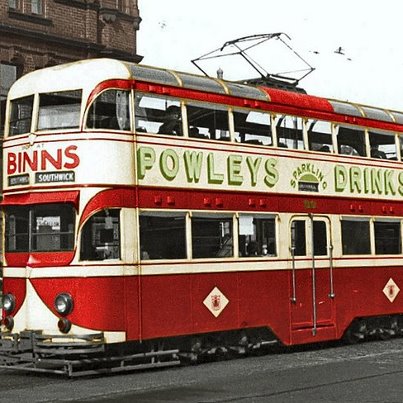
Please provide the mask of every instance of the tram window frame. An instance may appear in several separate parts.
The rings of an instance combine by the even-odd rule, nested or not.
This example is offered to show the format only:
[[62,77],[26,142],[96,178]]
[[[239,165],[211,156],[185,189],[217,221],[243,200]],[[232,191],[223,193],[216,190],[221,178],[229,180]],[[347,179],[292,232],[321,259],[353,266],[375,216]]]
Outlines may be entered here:
[[230,258],[234,257],[234,219],[232,214],[225,214],[221,215],[213,214],[193,213],[191,217],[191,234],[192,256],[193,259],[215,259]]
[[120,260],[121,256],[121,228],[120,213],[121,209],[117,208],[108,208],[99,211],[92,215],[85,223],[81,231],[80,258],[81,261],[95,261],[116,260]]
[[135,131],[138,133],[146,133],[166,135],[183,136],[184,130],[183,131],[182,103],[179,98],[163,96],[140,92],[135,92],[134,105],[135,114],[134,118],[135,122]]
[[139,216],[139,231],[140,253],[140,260],[179,260],[187,259],[187,213],[183,212],[161,211],[140,211]]
[[291,241],[290,243],[292,251],[293,256],[307,256],[308,251],[307,248],[307,219],[303,218],[293,218],[291,222],[290,231]]
[[276,118],[276,124],[277,146],[281,148],[285,148],[297,150],[303,150],[307,149],[305,142],[305,125],[302,117],[291,115],[277,115]]
[[269,113],[251,109],[233,109],[232,112],[234,123],[234,137],[236,142],[259,145],[272,146],[274,142],[273,125],[273,116]]
[[231,141],[229,119],[230,119],[228,106],[217,104],[193,101],[187,101],[185,105],[186,109],[188,136],[191,138],[216,140],[219,141]]
[[397,160],[397,150],[395,134],[378,130],[368,130],[368,135],[370,147],[370,154],[371,158],[376,158],[392,160]]
[[31,132],[31,129],[33,117],[34,95],[31,95],[19,98],[11,100],[10,107],[8,137],[24,134]]
[[79,129],[80,125],[80,116],[82,101],[82,89],[77,89],[75,90],[59,91],[39,94],[39,104],[37,128],[38,131],[64,129]]
[[[308,148],[312,151],[330,153],[334,153],[333,136],[333,124],[328,121],[313,119],[307,119],[305,122],[307,134],[308,144]],[[330,130],[323,131],[328,128]]]
[[[50,252],[73,251],[74,247],[75,220],[76,214],[74,206],[67,203],[55,203],[51,204],[46,204],[22,206],[6,206],[6,226],[5,237],[6,243],[5,252]],[[17,238],[24,239],[18,243]]]
[[238,236],[239,258],[246,258],[273,257],[277,256],[277,217],[272,214],[262,214],[240,213],[238,217]]
[[397,255],[402,253],[401,225],[401,221],[395,219],[377,218],[373,221],[374,229],[375,253],[377,255]]
[[[131,129],[131,109],[132,98],[130,90],[115,88],[108,88],[96,95],[91,103],[86,114],[85,127],[90,130],[97,130],[130,131]],[[122,93],[128,96],[126,97],[122,97]],[[120,103],[117,99],[120,98]]]
[[341,233],[342,255],[369,255],[372,253],[371,244],[371,223],[369,218],[361,217],[341,217]]
[[335,125],[335,135],[337,140],[338,154],[343,155],[359,156],[363,157],[367,157],[366,137],[364,128],[357,127],[345,125]]

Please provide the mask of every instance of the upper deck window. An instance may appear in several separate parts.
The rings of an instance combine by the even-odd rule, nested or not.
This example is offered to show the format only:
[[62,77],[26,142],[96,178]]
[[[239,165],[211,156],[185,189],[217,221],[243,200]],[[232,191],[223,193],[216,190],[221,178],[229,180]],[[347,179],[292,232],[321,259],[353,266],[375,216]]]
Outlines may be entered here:
[[25,97],[16,99],[11,101],[11,110],[9,126],[9,136],[12,136],[31,132],[31,127],[34,95]]
[[363,129],[344,126],[340,126],[338,129],[337,138],[338,150],[339,154],[351,155],[360,156],[367,156],[365,141],[365,133]]
[[298,117],[292,116],[283,115],[278,119],[277,126],[277,132],[278,146],[281,147],[293,149],[299,149],[303,150],[304,148],[303,132],[302,119]]
[[49,204],[47,205],[25,206],[11,206],[6,208],[6,227],[5,236],[6,244],[5,248],[6,252],[51,251],[64,251],[73,250],[74,246],[74,228],[75,214],[73,206],[68,204]]
[[309,149],[313,151],[326,152],[334,152],[333,144],[332,139],[332,126],[330,122],[321,121],[317,120],[307,120],[307,129]]
[[397,149],[395,139],[395,135],[391,133],[385,133],[381,132],[369,131],[370,153],[371,158],[376,158],[396,160],[397,158]]
[[266,145],[272,145],[273,143],[272,137],[271,120],[270,114],[256,111],[240,110],[234,110],[233,114],[234,118],[235,136],[236,141],[244,143]]
[[80,114],[82,94],[82,90],[75,90],[71,91],[68,91],[39,94],[39,109],[38,130],[66,129],[79,128],[80,118]]
[[90,129],[100,129],[119,130],[130,131],[130,91],[113,89],[111,89],[103,92],[94,100],[89,110],[87,120],[86,127]]
[[137,92],[135,100],[135,104],[136,132],[143,132],[181,136],[183,135],[180,104],[179,100],[170,97],[145,95]]
[[219,105],[194,102],[189,102],[187,105],[188,129],[189,137],[200,138],[209,138],[214,140],[229,141],[230,139],[228,113],[227,107]]

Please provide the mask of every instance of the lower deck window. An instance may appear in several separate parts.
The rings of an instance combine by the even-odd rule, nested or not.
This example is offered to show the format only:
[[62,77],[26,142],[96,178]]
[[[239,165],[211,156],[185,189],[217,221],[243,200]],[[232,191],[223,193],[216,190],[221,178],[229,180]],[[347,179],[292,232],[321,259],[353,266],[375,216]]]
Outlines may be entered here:
[[120,210],[116,209],[106,209],[92,216],[86,223],[82,231],[81,242],[81,252],[80,256],[81,260],[95,260],[120,259]]
[[364,255],[371,253],[370,238],[370,224],[369,220],[354,220],[344,219],[341,221],[342,235],[342,253],[345,255],[359,254]]
[[274,256],[276,255],[275,217],[269,217],[249,215],[241,215],[239,218],[239,257],[245,257]]
[[192,252],[193,258],[200,258],[229,257],[233,256],[233,223],[232,216],[230,217],[221,218],[213,216],[209,217],[210,216],[196,217],[192,217]]
[[172,214],[168,213],[140,213],[140,237],[141,259],[182,259],[186,258],[186,222],[184,214]]
[[375,247],[375,254],[401,254],[401,230],[399,221],[374,221]]

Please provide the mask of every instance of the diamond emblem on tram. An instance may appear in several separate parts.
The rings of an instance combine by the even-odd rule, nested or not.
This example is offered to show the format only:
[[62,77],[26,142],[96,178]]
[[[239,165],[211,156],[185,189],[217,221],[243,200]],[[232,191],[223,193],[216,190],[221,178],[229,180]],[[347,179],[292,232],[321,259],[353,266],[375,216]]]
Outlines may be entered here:
[[223,293],[216,287],[207,295],[203,302],[204,304],[215,317],[218,317],[229,303],[229,301]]
[[391,277],[383,289],[383,292],[385,295],[389,300],[392,303],[400,292],[400,289]]

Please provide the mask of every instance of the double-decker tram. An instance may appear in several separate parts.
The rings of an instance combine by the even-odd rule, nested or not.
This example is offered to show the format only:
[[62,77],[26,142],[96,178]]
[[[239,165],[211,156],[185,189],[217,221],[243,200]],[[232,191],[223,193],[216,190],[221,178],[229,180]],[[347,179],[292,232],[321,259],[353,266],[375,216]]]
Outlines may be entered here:
[[170,365],[195,360],[204,355],[223,353],[244,354],[269,344],[297,345],[344,338],[352,342],[375,336],[384,338],[401,334],[403,329],[403,261],[402,249],[403,189],[403,113],[312,96],[301,92],[238,83],[113,60],[99,58],[35,71],[19,79],[9,91],[3,151],[3,236],[4,266],[3,314],[0,347],[1,367],[73,375]]

